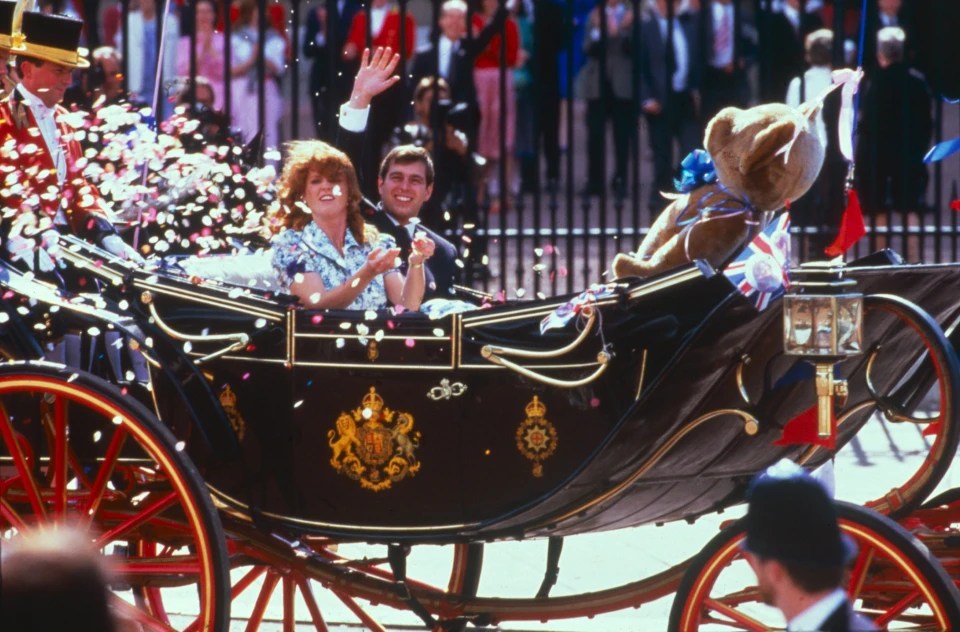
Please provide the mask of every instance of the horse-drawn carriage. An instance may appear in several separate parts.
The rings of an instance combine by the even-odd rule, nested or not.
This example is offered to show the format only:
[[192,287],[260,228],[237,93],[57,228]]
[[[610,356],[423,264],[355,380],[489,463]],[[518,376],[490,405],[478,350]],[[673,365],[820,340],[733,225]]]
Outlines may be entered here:
[[[149,630],[227,630],[231,604],[256,582],[260,589],[247,628],[257,630],[272,594],[280,586],[285,629],[292,629],[295,599],[302,599],[315,627],[326,629],[313,590],[330,589],[370,629],[382,629],[360,601],[410,609],[434,629],[591,615],[642,604],[679,590],[671,624],[683,630],[710,623],[760,629],[756,588],[726,589],[720,577],[734,565],[743,533],[737,522],[699,555],[664,572],[607,590],[550,597],[563,536],[699,517],[740,503],[752,475],[785,456],[813,469],[832,457],[826,447],[779,443],[786,422],[830,403],[845,385],[829,434],[842,446],[878,411],[892,421],[923,426],[930,452],[908,480],[892,490],[879,490],[868,506],[897,518],[913,513],[936,486],[958,449],[958,362],[943,328],[953,329],[960,310],[951,288],[956,266],[901,266],[882,254],[836,272],[863,296],[860,352],[840,362],[836,353],[813,359],[830,369],[815,374],[807,357],[784,353],[785,320],[779,308],[758,312],[725,276],[697,263],[651,279],[617,281],[580,296],[504,304],[432,319],[420,313],[309,311],[263,289],[200,279],[170,268],[138,268],[77,241],[66,241],[62,257],[93,293],[67,294],[9,267],[3,269],[2,347],[10,362],[0,368],[0,530],[9,535],[49,523],[78,522],[115,564],[119,607]],[[922,545],[896,524],[851,505],[841,505],[842,526],[861,546],[849,583],[857,604],[885,626],[943,629],[960,619],[960,600],[952,581]],[[500,539],[548,539],[547,572],[539,593],[524,599],[477,595],[485,543]],[[455,553],[447,585],[433,586],[406,576],[409,550],[429,544],[451,544]],[[787,323],[806,340],[840,328],[835,302],[830,313]],[[912,514],[926,519],[940,552],[951,547],[946,509],[927,508]],[[384,546],[383,557],[351,559],[339,548],[354,541]],[[933,391],[935,414],[919,417],[914,412]]]

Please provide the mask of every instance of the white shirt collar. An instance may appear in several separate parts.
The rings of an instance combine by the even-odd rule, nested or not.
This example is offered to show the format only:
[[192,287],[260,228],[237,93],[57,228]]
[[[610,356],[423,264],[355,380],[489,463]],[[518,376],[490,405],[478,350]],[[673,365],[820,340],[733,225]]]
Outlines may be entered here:
[[800,26],[800,18],[799,11],[793,7],[787,4],[782,5],[782,12],[787,18],[793,26],[795,30],[799,30]]
[[789,621],[787,625],[788,632],[800,632],[821,629],[826,620],[847,598],[845,591],[840,587],[813,604]]
[[17,87],[20,92],[38,120],[42,118],[52,118],[56,110],[56,106],[52,107],[48,107],[40,98],[31,92],[21,82]]

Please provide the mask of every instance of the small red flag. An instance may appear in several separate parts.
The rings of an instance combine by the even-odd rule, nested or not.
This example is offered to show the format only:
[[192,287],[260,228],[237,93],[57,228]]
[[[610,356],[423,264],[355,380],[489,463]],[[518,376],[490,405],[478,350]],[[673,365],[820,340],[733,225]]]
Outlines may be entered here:
[[950,208],[955,211],[960,211],[960,199],[956,199],[958,200],[953,200],[950,204]]
[[860,204],[856,191],[851,188],[848,193],[848,203],[842,217],[839,231],[834,242],[825,249],[825,253],[832,258],[843,254],[866,233],[865,225]]
[[833,451],[836,447],[837,422],[835,415],[831,415],[831,437],[821,438],[818,434],[818,408],[816,404],[801,413],[787,423],[782,432],[781,438],[775,441],[774,445],[783,446],[799,444],[817,445]]

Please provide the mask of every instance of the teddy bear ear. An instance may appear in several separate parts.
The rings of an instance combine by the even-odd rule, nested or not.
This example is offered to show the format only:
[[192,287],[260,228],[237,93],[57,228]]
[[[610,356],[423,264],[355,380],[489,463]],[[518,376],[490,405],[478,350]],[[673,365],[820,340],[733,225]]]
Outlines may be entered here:
[[778,151],[789,143],[793,139],[797,125],[795,121],[788,119],[784,119],[777,122],[755,135],[749,149],[742,154],[739,165],[740,173],[746,175],[767,164],[775,157]]
[[709,122],[705,131],[704,140],[704,146],[711,155],[715,156],[719,155],[719,151],[728,143],[733,132],[734,122],[739,114],[742,110],[732,107],[727,107],[722,110]]

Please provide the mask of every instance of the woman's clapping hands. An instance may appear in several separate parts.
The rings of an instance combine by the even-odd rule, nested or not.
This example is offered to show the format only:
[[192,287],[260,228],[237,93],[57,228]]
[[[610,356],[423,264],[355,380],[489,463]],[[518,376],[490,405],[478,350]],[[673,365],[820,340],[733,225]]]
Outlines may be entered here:
[[371,278],[384,273],[396,267],[397,263],[397,259],[400,253],[400,248],[393,248],[385,249],[377,246],[369,254],[365,266],[371,274]]

